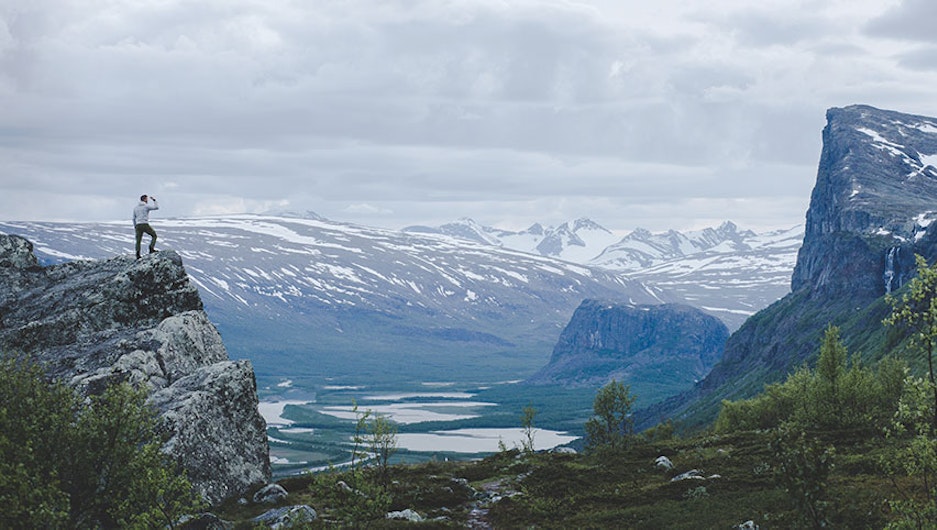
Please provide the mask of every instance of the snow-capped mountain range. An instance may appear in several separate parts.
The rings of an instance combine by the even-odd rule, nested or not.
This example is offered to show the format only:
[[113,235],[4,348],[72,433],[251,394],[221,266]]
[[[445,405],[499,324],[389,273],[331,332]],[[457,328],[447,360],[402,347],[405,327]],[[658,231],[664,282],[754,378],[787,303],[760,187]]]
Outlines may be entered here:
[[472,219],[465,218],[436,227],[420,226],[412,226],[404,228],[404,232],[442,234],[473,241],[561,259],[586,265],[602,250],[620,240],[612,232],[589,219],[582,218],[553,227],[546,228],[538,222],[523,231],[510,231],[481,225]]
[[[481,371],[520,379],[544,365],[561,330],[583,298],[613,299],[624,303],[657,303],[674,300],[666,293],[615,273],[547,257],[441,235],[409,233],[300,217],[243,215],[218,218],[154,219],[159,236],[158,248],[173,249],[182,256],[187,272],[199,288],[207,313],[219,328],[232,355],[252,358],[258,375],[282,373],[282,364],[290,364],[292,376],[355,373],[367,378],[369,371],[421,380],[448,379],[458,376],[470,378]],[[37,256],[46,263],[77,259],[95,259],[133,252],[133,229],[124,221],[97,223],[0,222],[0,232],[20,235],[33,242]]]
[[[277,373],[281,364],[290,362],[297,377],[304,371],[344,373],[353,365],[364,377],[369,369],[422,379],[450,377],[455,359],[466,377],[485,370],[521,378],[544,366],[563,326],[584,299],[602,299],[634,304],[689,302],[723,319],[731,328],[739,326],[746,316],[786,293],[798,243],[797,230],[763,235],[737,230],[733,224],[690,234],[635,232],[621,239],[588,218],[549,228],[535,225],[525,232],[502,231],[465,220],[435,228],[411,228],[399,231],[329,221],[310,212],[303,214],[255,215],[154,220],[160,247],[177,250],[232,354],[253,359],[258,376]],[[0,232],[21,235],[32,241],[41,260],[48,263],[77,259],[99,259],[132,252],[133,232],[126,221],[99,223],[0,222]]]
[[627,277],[661,289],[724,320],[734,330],[748,317],[789,292],[791,275],[804,234],[802,225],[761,233],[745,230],[728,221],[718,227],[686,232],[671,230],[655,234],[640,227],[622,238],[590,219],[581,218],[555,227],[545,227],[538,223],[523,231],[510,231],[484,226],[471,219],[463,219],[437,227],[413,226],[403,229],[409,233],[438,234],[560,259],[602,269],[620,272]]

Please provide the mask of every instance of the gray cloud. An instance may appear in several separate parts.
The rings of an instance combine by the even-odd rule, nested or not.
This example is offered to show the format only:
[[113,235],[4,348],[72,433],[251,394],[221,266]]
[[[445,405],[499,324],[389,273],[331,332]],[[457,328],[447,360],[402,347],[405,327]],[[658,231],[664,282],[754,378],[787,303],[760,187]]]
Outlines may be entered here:
[[700,7],[675,0],[643,5],[613,1],[384,1],[250,2],[245,0],[139,3],[37,0],[0,7],[0,208],[4,219],[122,219],[140,192],[160,196],[164,215],[217,214],[278,208],[311,209],[329,217],[392,226],[444,222],[462,216],[521,225],[588,215],[610,227],[681,228],[724,217],[750,226],[788,226],[802,221],[815,173],[825,108],[859,102],[921,114],[937,114],[932,92],[937,74],[917,42],[895,41],[886,30],[893,21],[928,7],[912,1],[887,14],[874,0],[835,3],[807,0],[788,6],[721,0]]
[[870,35],[903,40],[912,40],[928,42],[937,42],[937,35],[934,30],[934,22],[937,18],[937,4],[929,0],[902,0],[899,4],[879,17],[870,20],[865,29]]
[[900,65],[911,70],[924,70],[937,71],[937,44],[933,45],[924,45],[915,49],[899,55],[898,57]]

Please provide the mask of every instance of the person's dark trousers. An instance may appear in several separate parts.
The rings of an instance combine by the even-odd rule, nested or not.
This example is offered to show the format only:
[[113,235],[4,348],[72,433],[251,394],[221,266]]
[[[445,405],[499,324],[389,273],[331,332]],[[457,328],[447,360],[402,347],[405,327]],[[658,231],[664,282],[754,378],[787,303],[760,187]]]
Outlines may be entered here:
[[144,232],[152,237],[149,245],[149,252],[151,253],[155,251],[155,246],[157,235],[154,229],[147,223],[140,223],[135,225],[136,242],[135,245],[136,257],[140,259],[141,243]]

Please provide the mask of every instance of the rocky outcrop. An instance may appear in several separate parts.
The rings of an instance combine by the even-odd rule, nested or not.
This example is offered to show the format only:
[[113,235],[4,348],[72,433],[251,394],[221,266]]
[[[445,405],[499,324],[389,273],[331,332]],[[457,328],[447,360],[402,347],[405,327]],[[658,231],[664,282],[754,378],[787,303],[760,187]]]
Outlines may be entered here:
[[555,384],[599,387],[613,379],[628,383],[681,384],[686,388],[706,374],[721,357],[729,333],[727,327],[718,319],[689,306],[676,304],[650,305],[631,305],[586,299],[577,309],[561,334],[548,365],[528,381],[535,384]]
[[888,310],[881,297],[905,284],[914,273],[914,254],[920,254],[932,262],[937,256],[937,195],[937,119],[888,111],[860,105],[828,110],[816,183],[811,198],[804,239],[792,278],[792,293],[747,320],[729,339],[723,359],[699,385],[689,392],[637,414],[637,425],[648,425],[660,417],[670,417],[700,426],[714,419],[722,399],[745,399],[763,390],[764,384],[782,379],[791,369],[816,356],[822,331],[830,324],[843,327],[842,335],[849,349],[862,348],[867,358],[884,353],[867,351],[876,343],[868,336],[882,327],[881,322]]
[[124,256],[101,261],[78,261],[40,268],[28,240],[15,236],[0,235],[0,351],[24,353],[42,364],[50,375],[92,395],[122,380],[147,387],[169,439],[164,448],[184,465],[197,488],[214,504],[270,479],[269,451],[266,439],[266,425],[257,408],[256,382],[249,361],[230,362],[220,336],[204,312],[197,289],[189,281],[179,256],[174,252],[160,252],[139,260]]

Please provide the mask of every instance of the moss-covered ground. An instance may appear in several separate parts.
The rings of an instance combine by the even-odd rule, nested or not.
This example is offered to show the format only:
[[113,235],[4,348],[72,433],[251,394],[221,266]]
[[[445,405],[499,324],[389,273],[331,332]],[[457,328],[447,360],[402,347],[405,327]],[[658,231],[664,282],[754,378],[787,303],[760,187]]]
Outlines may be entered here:
[[[783,486],[771,447],[772,432],[760,431],[723,435],[703,434],[683,439],[637,443],[625,449],[587,454],[502,452],[474,462],[436,462],[390,466],[386,489],[382,489],[374,468],[355,473],[347,470],[292,477],[279,481],[290,493],[282,505],[307,504],[315,508],[320,518],[309,528],[344,527],[389,528],[407,526],[434,528],[591,528],[730,529],[751,520],[761,529],[812,527]],[[819,501],[831,527],[855,529],[883,528],[891,517],[888,500],[900,497],[899,489],[914,490],[906,478],[892,479],[880,467],[881,456],[895,449],[875,433],[850,431],[813,433],[814,440],[835,448],[834,466],[823,487]],[[250,529],[250,519],[271,507],[231,503],[216,512],[223,518]],[[420,523],[386,520],[384,512],[412,509],[425,519]],[[660,455],[668,457],[675,467],[665,470],[654,463]],[[700,478],[673,480],[679,475],[696,469]],[[352,493],[338,485],[340,481],[360,486]]]

